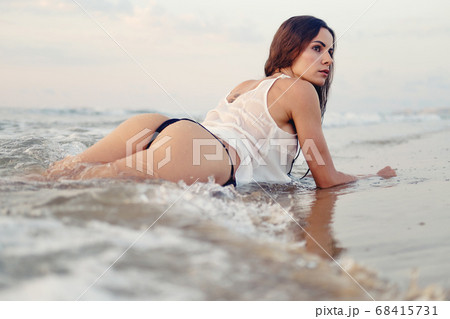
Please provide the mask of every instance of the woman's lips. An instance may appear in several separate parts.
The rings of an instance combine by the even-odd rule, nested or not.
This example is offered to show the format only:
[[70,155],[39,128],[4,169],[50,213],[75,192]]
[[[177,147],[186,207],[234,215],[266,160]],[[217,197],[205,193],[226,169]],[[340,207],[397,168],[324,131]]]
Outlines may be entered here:
[[330,75],[329,74],[329,70],[320,70],[319,72],[326,76]]

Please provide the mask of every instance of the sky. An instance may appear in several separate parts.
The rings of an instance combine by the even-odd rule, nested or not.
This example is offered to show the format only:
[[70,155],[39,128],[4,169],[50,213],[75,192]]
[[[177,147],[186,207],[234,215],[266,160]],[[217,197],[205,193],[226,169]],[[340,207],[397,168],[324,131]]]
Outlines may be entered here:
[[134,0],[0,0],[0,107],[54,108],[136,109],[173,115],[202,114],[214,107],[234,86],[247,79],[261,79],[264,75],[263,69],[273,35],[283,21],[294,15],[313,15],[326,21],[334,30],[338,38],[335,54],[335,75],[327,109],[336,112],[385,112],[450,107],[450,64],[448,60],[450,49],[450,2],[443,0],[342,0],[306,1],[300,0],[254,1],[236,0],[218,1],[194,0],[186,1],[178,0],[152,1]]

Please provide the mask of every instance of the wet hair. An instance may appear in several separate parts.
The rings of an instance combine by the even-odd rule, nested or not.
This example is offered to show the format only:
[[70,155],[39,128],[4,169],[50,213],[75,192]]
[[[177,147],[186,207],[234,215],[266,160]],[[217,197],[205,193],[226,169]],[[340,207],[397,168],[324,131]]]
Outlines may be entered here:
[[[273,40],[270,47],[269,57],[265,64],[265,72],[266,76],[270,76],[284,68],[290,68],[294,61],[304,50],[308,45],[318,34],[321,28],[327,29],[331,33],[334,43],[335,37],[334,31],[322,20],[311,16],[294,16],[283,22],[274,36]],[[330,67],[330,72],[323,86],[314,85],[319,97],[321,113],[323,118],[326,108],[329,89],[332,81],[334,70],[334,62]]]

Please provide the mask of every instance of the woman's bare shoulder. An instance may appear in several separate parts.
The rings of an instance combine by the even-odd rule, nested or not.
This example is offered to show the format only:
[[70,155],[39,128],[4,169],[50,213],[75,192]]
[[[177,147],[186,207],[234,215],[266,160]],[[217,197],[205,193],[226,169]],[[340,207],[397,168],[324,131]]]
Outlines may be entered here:
[[265,77],[261,79],[252,79],[244,81],[239,84],[230,91],[230,97],[234,94],[238,94],[239,95],[251,90],[255,89],[262,81],[275,77],[276,76],[268,76],[270,77]]
[[247,91],[252,89],[256,87],[261,81],[261,80],[250,79],[240,83],[232,90],[232,92],[236,91],[237,92]]
[[300,78],[286,78],[282,79],[279,79],[275,84],[278,88],[285,96],[291,98],[296,98],[300,96],[303,97],[317,96],[317,93],[313,85],[309,82]]
[[234,88],[227,97],[228,102],[233,102],[236,98],[245,93],[253,89],[258,85],[261,80],[248,80],[241,83]]
[[319,100],[317,92],[314,86],[309,82],[305,80],[298,78],[283,78],[276,81],[273,86],[269,93],[270,93],[269,99],[272,100],[277,101],[281,104],[287,109],[296,108],[296,109],[301,105],[303,105],[315,107],[319,104]]

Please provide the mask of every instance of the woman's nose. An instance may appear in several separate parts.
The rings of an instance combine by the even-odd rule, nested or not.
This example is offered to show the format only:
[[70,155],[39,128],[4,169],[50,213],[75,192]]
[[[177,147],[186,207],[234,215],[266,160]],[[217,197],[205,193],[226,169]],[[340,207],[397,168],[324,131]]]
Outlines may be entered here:
[[331,65],[334,61],[330,53],[327,53],[323,55],[323,58],[322,63],[326,65]]

